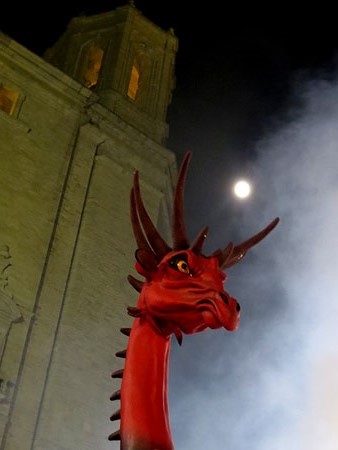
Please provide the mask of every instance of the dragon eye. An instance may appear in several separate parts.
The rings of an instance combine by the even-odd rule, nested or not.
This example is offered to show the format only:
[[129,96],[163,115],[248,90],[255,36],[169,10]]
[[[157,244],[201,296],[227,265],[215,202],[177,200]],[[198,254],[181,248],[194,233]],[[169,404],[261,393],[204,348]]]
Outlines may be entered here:
[[182,273],[190,274],[190,268],[187,262],[182,255],[179,255],[173,258],[169,261],[169,265],[174,269]]
[[187,263],[187,262],[183,260],[179,260],[176,264],[177,270],[184,273],[188,273],[189,275],[190,271],[189,267]]

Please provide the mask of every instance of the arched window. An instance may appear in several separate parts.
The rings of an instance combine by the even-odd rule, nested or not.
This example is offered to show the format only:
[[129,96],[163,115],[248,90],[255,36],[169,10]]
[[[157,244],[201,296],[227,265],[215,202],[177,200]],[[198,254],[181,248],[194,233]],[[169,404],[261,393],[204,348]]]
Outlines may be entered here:
[[131,68],[128,87],[127,94],[128,97],[133,100],[140,100],[139,96],[141,87],[145,81],[148,70],[149,63],[148,48],[145,43],[141,42],[136,44],[135,47],[133,61]]
[[136,98],[140,83],[140,73],[138,65],[135,61],[132,67],[129,83],[127,95],[133,100],[137,99]]
[[82,58],[81,71],[80,75],[83,83],[86,87],[91,88],[95,87],[98,81],[100,71],[102,63],[104,52],[101,48],[93,44],[91,44],[84,50]]
[[9,115],[13,115],[17,101],[19,97],[19,92],[11,88],[3,86],[4,85],[0,84],[0,109]]

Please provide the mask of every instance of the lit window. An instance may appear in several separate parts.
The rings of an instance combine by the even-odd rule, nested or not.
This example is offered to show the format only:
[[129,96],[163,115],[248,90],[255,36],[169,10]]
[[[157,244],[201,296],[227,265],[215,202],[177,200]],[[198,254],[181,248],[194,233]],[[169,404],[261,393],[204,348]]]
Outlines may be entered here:
[[139,71],[135,65],[132,66],[132,67],[130,79],[128,89],[128,97],[135,101],[137,93],[138,92],[140,79],[140,75]]
[[15,109],[16,104],[19,97],[19,92],[15,90],[11,89],[0,84],[0,109],[9,115],[12,115]]
[[85,53],[82,74],[83,81],[86,87],[93,88],[97,83],[102,63],[104,52],[101,48],[91,45]]

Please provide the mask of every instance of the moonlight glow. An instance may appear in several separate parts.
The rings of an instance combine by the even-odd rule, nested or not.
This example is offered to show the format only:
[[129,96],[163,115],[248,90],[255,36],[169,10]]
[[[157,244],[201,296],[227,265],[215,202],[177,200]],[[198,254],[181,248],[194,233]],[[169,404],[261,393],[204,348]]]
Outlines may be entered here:
[[239,198],[245,198],[249,196],[251,192],[251,187],[249,183],[247,181],[243,180],[240,180],[236,182],[234,186],[234,191],[235,195]]

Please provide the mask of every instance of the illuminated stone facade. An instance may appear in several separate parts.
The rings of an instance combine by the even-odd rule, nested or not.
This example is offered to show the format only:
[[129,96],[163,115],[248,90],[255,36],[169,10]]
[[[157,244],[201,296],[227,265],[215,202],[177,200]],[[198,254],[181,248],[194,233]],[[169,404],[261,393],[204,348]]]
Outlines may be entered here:
[[176,162],[173,153],[164,147],[168,129],[165,119],[174,84],[174,68],[177,40],[171,31],[165,32],[149,21],[132,4],[104,14],[73,19],[59,41],[41,59],[5,35],[0,34],[0,373],[0,450],[115,450],[120,445],[106,440],[114,427],[108,419],[116,406],[109,401],[110,394],[120,386],[109,377],[112,371],[123,366],[114,355],[126,345],[126,339],[118,329],[132,324],[126,313],[126,305],[136,303],[136,293],[125,280],[128,274],[133,273],[135,245],[129,218],[129,195],[134,169],[140,170],[142,188],[148,209],[164,235],[168,237],[172,187],[176,177]]

